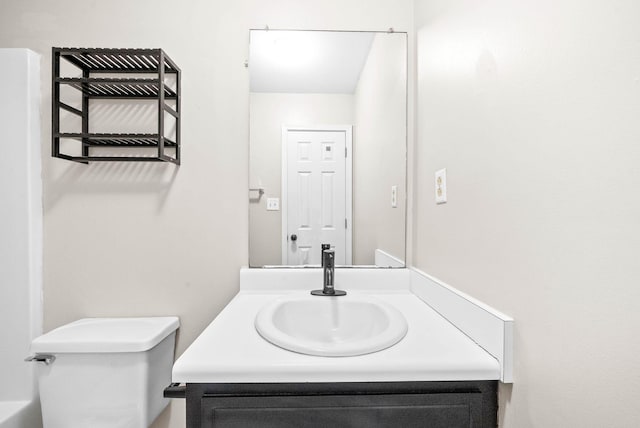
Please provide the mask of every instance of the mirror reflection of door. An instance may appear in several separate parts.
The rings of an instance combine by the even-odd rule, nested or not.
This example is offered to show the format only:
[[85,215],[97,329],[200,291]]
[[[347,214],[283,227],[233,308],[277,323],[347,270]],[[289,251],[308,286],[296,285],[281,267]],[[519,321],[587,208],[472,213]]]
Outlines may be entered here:
[[[336,247],[337,254],[344,253],[344,262],[337,260],[338,265],[394,267],[404,267],[406,226],[407,106],[407,33],[331,31],[294,31],[270,30],[250,30],[249,65],[250,100],[249,107],[249,189],[260,189],[249,192],[249,266],[254,267],[288,265],[319,265],[320,249],[312,248],[324,242]],[[283,150],[283,126],[296,126],[298,130],[329,127],[335,125],[348,125],[352,140],[351,162],[352,178],[347,190],[352,195],[344,204],[350,213],[344,250],[336,237],[325,237],[343,215],[332,213],[335,217],[317,226],[308,225],[319,237],[312,243],[306,242],[307,229],[298,224],[299,233],[295,233],[284,220],[288,208]],[[321,203],[322,194],[308,194],[310,206]],[[290,257],[284,250],[297,253]],[[291,241],[291,235],[296,235],[296,241]]]
[[304,128],[283,127],[283,151],[282,228],[286,233],[283,238],[282,249],[282,263],[288,265],[319,265],[321,261],[321,244],[329,244],[335,252],[335,263],[339,265],[351,264],[351,223],[352,189],[351,141],[351,126],[330,127]]

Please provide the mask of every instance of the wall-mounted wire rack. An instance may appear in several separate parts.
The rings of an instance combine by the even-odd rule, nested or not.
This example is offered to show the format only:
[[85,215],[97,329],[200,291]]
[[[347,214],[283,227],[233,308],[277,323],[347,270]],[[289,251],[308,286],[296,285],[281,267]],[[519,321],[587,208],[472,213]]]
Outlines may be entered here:
[[[52,50],[52,156],[82,163],[94,161],[164,161],[180,165],[180,83],[181,71],[162,49],[54,48]],[[90,132],[89,106],[92,100],[149,100],[157,102],[157,132],[119,133]],[[61,132],[61,114],[63,110],[81,119],[81,130],[77,132]],[[64,85],[81,92],[81,100],[74,106],[61,100],[61,89]],[[61,59],[66,60],[76,72],[77,77],[61,77]],[[80,146],[75,148],[74,154],[62,153],[60,141],[73,140]],[[118,148],[118,155],[92,154],[94,148]],[[166,135],[165,113],[175,120],[171,136]],[[133,148],[151,150],[151,155],[141,155],[139,150],[126,152]],[[168,84],[166,77],[172,77],[173,84]]]

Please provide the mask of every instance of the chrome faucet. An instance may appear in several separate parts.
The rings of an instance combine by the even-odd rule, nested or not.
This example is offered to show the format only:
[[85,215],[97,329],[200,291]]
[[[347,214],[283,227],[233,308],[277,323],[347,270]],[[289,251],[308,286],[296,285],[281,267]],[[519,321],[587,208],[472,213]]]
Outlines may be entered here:
[[346,295],[346,291],[338,290],[334,289],[335,265],[335,251],[326,248],[322,253],[323,281],[323,290],[315,290],[311,291],[311,295],[322,296],[341,296]]

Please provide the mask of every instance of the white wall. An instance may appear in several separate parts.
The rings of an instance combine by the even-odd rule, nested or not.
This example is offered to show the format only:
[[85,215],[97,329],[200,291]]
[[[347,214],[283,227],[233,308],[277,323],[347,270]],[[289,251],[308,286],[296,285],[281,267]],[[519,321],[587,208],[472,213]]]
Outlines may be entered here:
[[281,199],[282,151],[282,126],[349,125],[353,123],[353,94],[334,94],[252,93],[250,97],[250,158],[249,162],[250,174],[249,182],[251,187],[264,187],[266,193],[258,200],[256,192],[252,192],[249,207],[249,261],[251,266],[278,265],[282,264],[282,227],[281,223],[282,205],[280,211],[266,211],[267,198],[277,197]]
[[[405,222],[407,133],[407,40],[405,34],[378,33],[375,37],[366,63],[362,71],[355,94],[354,159],[354,265],[374,265],[376,248],[405,261]],[[391,206],[391,186],[397,186],[397,208]]]
[[[99,316],[177,314],[182,322],[177,348],[179,355],[237,291],[239,267],[248,263],[248,71],[243,65],[248,56],[249,28],[327,29],[411,31],[413,25],[411,0],[327,0],[322,2],[238,0],[184,0],[94,1],[72,0],[12,0],[3,2],[0,17],[0,47],[29,47],[42,55],[42,128],[44,189],[45,331],[83,316]],[[181,166],[133,163],[78,165],[49,157],[50,133],[50,58],[52,46],[118,47],[162,47],[183,70],[183,161]],[[155,427],[183,427],[183,403],[177,401],[170,412],[165,412]]]
[[[418,57],[417,137],[415,162],[414,265],[515,318],[515,384],[500,389],[501,427],[632,427],[640,422],[640,340],[640,286],[640,191],[640,32],[638,28],[640,5],[637,1],[557,1],[517,2],[502,0],[472,1],[415,1]],[[447,167],[448,204],[434,205],[433,175],[436,170]]]

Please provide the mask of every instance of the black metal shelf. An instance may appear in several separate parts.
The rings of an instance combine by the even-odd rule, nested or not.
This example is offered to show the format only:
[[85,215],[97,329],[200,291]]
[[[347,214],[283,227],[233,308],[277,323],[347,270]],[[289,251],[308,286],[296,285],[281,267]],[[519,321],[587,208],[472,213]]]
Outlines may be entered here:
[[[59,48],[53,47],[52,144],[52,156],[73,161],[85,163],[92,161],[165,161],[180,165],[180,68],[160,49],[116,49],[94,48]],[[131,100],[151,100],[157,102],[157,132],[149,133],[89,133],[89,102],[104,99]],[[127,154],[120,156],[99,156],[90,154],[90,149],[95,147],[126,148],[143,148],[155,150],[152,156],[142,156]],[[82,118],[82,128],[80,132],[60,132],[60,110],[64,110]],[[61,86],[67,86],[76,90],[82,95],[82,107],[76,107],[61,101]],[[81,156],[61,152],[61,140],[75,140],[80,142]],[[61,77],[61,59],[65,59],[81,73],[82,77]],[[170,114],[175,120],[175,138],[166,138],[165,133],[165,113]],[[173,86],[164,82],[167,76],[173,76]],[[165,152],[165,148],[171,149],[175,155],[170,155]],[[119,77],[104,76],[104,74],[115,74]],[[138,74],[148,75],[143,77]]]

